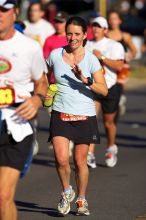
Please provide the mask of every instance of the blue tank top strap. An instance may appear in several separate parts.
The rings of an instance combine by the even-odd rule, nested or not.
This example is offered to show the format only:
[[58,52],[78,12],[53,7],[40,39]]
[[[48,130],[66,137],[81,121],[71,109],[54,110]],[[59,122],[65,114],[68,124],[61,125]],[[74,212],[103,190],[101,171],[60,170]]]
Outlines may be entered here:
[[62,57],[64,53],[64,47],[62,47],[61,53]]

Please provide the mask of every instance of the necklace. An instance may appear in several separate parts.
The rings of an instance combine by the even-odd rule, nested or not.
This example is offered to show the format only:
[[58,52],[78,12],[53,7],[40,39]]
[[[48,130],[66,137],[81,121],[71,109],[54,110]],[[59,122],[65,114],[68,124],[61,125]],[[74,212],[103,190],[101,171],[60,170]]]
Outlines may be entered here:
[[84,51],[79,54],[75,55],[72,53],[70,53],[70,54],[65,51],[64,56],[64,60],[71,65],[78,65],[81,61],[85,55],[85,51]]

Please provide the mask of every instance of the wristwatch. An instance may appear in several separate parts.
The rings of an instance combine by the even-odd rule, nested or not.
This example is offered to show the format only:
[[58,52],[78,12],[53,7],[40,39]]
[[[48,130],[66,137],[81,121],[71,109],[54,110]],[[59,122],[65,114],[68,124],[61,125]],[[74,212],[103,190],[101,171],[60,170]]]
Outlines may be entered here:
[[107,58],[103,55],[101,55],[100,60],[102,60],[102,61],[106,59]]
[[91,86],[93,83],[93,79],[91,77],[87,77],[87,83],[83,83],[87,86]]
[[45,96],[39,93],[35,93],[34,96],[38,96],[40,99],[42,103],[42,105],[43,105],[45,98]]

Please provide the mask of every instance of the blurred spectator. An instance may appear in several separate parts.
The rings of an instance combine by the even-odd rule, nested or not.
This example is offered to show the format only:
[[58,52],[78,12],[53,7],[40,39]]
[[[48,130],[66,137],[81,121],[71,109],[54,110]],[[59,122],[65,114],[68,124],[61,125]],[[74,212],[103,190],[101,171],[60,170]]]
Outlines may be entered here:
[[130,10],[130,4],[128,0],[123,0],[121,3],[120,7],[121,13],[126,14],[128,14]]
[[127,32],[122,31],[120,27],[122,23],[122,18],[120,14],[115,10],[108,12],[108,18],[109,26],[108,37],[121,43],[123,46],[125,50],[126,54],[126,60],[129,61],[133,59],[135,57],[136,53],[136,49],[134,44],[132,40],[132,36]]
[[135,2],[135,6],[134,4],[136,11],[137,9],[137,15],[142,18],[145,19],[146,19],[146,1],[144,0],[136,0]]
[[142,60],[145,65],[146,65],[146,28],[144,31],[144,40],[141,48],[142,56]]
[[41,0],[41,3],[44,5],[48,4],[50,1],[51,0]]
[[[108,9],[110,10],[117,9],[115,10],[119,11],[123,18],[123,22],[121,26],[121,29],[132,34],[133,35],[139,36],[143,35],[144,28],[146,27],[146,0],[115,0],[114,3],[109,6],[112,6]],[[112,1],[113,3],[113,0],[109,0]]]
[[47,38],[44,45],[43,49],[44,53],[44,57],[47,58],[51,51],[54,49],[67,45],[67,43],[65,29],[66,22],[68,18],[68,14],[67,13],[62,11],[63,12],[58,12],[54,20],[55,27],[56,33]]
[[55,2],[53,1],[51,1],[46,4],[44,6],[45,11],[44,18],[45,19],[54,25],[54,19],[57,13],[57,6]]
[[55,30],[51,23],[50,23],[43,19],[44,13],[44,11],[41,3],[37,2],[33,2],[35,3],[31,3],[28,9],[28,20],[24,21],[25,25],[26,25],[26,29],[25,29],[24,33],[29,36],[35,40],[36,40],[43,46],[45,41],[48,36],[50,36],[55,33]]
[[123,94],[124,90],[124,85],[127,81],[129,76],[129,67],[130,69],[128,62],[135,58],[136,52],[136,48],[132,40],[132,36],[129,33],[121,31],[121,29],[120,27],[122,23],[122,19],[120,14],[116,11],[114,10],[109,12],[108,17],[109,26],[108,37],[121,43],[122,44],[125,51],[125,58],[123,68],[121,68],[121,70],[117,72],[117,85],[119,88],[120,94],[120,98],[119,107],[115,117],[115,120],[117,120],[119,115],[123,115],[125,113],[126,109],[126,96]]
[[[53,35],[47,38],[46,40],[43,48],[44,54],[45,59],[46,59],[53,49],[54,49],[65,46],[66,44],[67,46],[67,43],[65,29],[66,22],[68,18],[68,14],[62,11],[63,12],[58,12],[54,20],[55,23],[54,24],[56,31],[57,32]],[[53,83],[54,81],[54,76],[55,75],[51,74],[49,80],[49,82]]]
[[93,40],[93,32],[92,23],[93,19],[99,16],[98,12],[94,11],[92,11],[89,15],[88,21],[87,32],[87,39],[89,40]]

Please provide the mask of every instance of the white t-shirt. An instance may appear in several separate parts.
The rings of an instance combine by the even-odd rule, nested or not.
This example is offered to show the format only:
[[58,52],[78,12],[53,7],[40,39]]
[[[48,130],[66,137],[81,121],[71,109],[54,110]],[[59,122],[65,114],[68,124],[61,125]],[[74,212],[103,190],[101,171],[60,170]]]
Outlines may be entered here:
[[[21,102],[24,100],[18,96],[30,96],[34,86],[33,80],[39,80],[42,76],[44,72],[47,72],[47,67],[44,59],[42,50],[39,44],[33,40],[16,31],[14,35],[11,39],[0,41],[0,87],[1,95],[0,100],[3,105],[3,94],[5,93],[4,97],[7,101],[12,99],[10,97],[15,97],[15,102]],[[5,107],[1,109],[2,115],[2,120],[6,120],[8,132],[12,134],[15,141],[18,142],[22,141],[26,136],[31,135],[33,131],[28,121],[21,118],[19,115],[15,114],[15,108],[5,108]],[[12,90],[12,86],[15,92],[15,96],[10,93],[7,93],[3,91]]]
[[[98,41],[88,41],[86,46],[88,49],[88,50],[92,52],[96,49],[100,51],[102,55],[103,55],[107,58],[114,60],[124,60],[125,56],[124,48],[123,47],[120,43],[108,38],[104,37],[104,38]],[[109,90],[112,86],[116,84],[117,80],[117,72],[114,70],[110,68],[105,65],[104,67],[105,71],[105,79]]]
[[14,35],[11,39],[5,40],[0,41],[0,86],[8,82],[8,83],[12,84],[15,90],[16,96],[16,102],[18,102],[23,101],[18,97],[21,96],[30,96],[30,92],[32,92],[34,87],[33,84],[34,86],[33,80],[39,80],[42,76],[43,72],[47,73],[47,67],[44,59],[42,50],[39,44],[33,40],[29,38],[17,31],[16,31]]
[[24,29],[24,34],[25,34],[30,37],[33,38],[33,39],[38,41],[41,45],[42,46],[43,46],[46,39],[48,37],[55,33],[55,30],[52,24],[43,19],[40,19],[37,23],[33,23],[26,20],[25,22],[24,20],[24,22],[26,26],[25,31]]

